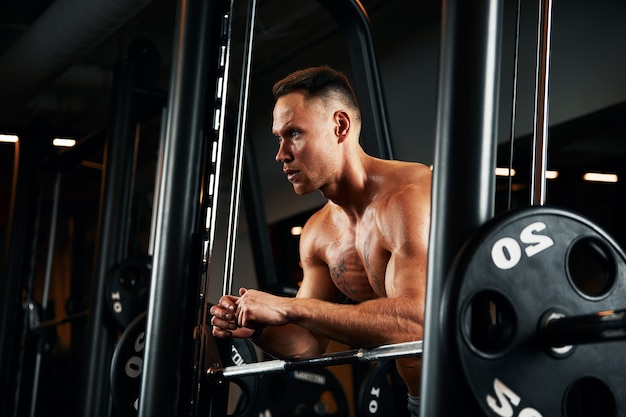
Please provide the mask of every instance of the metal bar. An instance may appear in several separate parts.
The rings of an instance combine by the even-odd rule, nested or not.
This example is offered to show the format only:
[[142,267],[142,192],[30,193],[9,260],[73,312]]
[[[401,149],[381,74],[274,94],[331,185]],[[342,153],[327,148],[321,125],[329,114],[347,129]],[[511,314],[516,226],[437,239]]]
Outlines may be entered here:
[[507,208],[509,211],[512,207],[512,185],[515,136],[517,105],[519,54],[519,42],[520,24],[521,18],[520,14],[521,8],[521,0],[517,0],[517,5],[515,19],[514,51],[513,56],[513,71],[512,86],[513,90],[512,95],[512,103],[510,119],[509,169],[507,197]]
[[[24,278],[23,291],[24,320],[22,322],[22,330],[19,339],[20,352],[17,358],[17,366],[16,387],[15,396],[17,405],[14,412],[15,417],[26,413],[25,408],[26,398],[33,385],[37,372],[33,372],[33,379],[25,377],[25,368],[30,369],[29,365],[32,359],[28,353],[33,351],[27,347],[30,333],[33,328],[40,320],[39,308],[37,304],[34,300],[34,292],[35,288],[37,251],[39,238],[38,235],[41,219],[43,192],[43,187],[38,187],[35,214],[32,219],[32,238],[30,244],[30,252],[29,263],[25,270],[28,272]],[[40,366],[41,358],[39,354],[42,344],[40,339],[35,342],[35,361],[33,370]],[[27,407],[33,407],[32,394]]]
[[537,53],[534,122],[533,153],[533,166],[531,174],[531,205],[544,205],[546,200],[546,178],[548,137],[549,123],[548,119],[549,109],[549,82],[551,31],[552,0],[539,0],[539,9]]
[[[22,269],[22,249],[25,238],[22,232],[24,222],[18,223],[17,218],[20,212],[17,205],[18,197],[24,194],[18,190],[19,181],[23,181],[20,171],[21,139],[14,144],[13,171],[11,185],[11,192],[7,222],[6,238],[4,244],[5,249],[0,260],[3,274],[3,278],[0,282],[0,333],[0,411],[3,415],[14,416],[17,412],[17,402],[13,394],[19,391],[19,386],[14,379],[15,356],[22,357],[22,351],[16,356],[16,333],[19,329],[16,324],[21,318],[17,314],[21,296],[20,280]],[[27,184],[21,187],[26,189]]]
[[[40,321],[40,309],[34,299],[34,295],[36,276],[36,271],[37,250],[38,246],[42,207],[43,195],[43,187],[39,187],[38,195],[36,203],[36,213],[33,219],[33,237],[30,243],[30,251],[29,264],[26,269],[28,272],[24,279],[24,286],[22,290],[24,295],[24,299],[23,303],[25,312],[20,340],[20,353],[17,358],[16,397],[17,404],[14,415],[18,416],[25,414],[25,400],[28,395],[28,391],[32,389],[34,380],[37,376],[37,371],[33,372],[33,379],[25,378],[25,368],[30,369],[28,366],[32,359],[27,353],[32,351],[28,349],[30,332]],[[40,366],[41,361],[40,350],[42,346],[42,339],[38,339],[34,344],[36,347],[35,351],[36,355],[33,370]],[[33,407],[33,397],[31,395],[28,407]]]
[[[42,310],[45,314],[48,306],[48,300],[54,254],[55,241],[56,235],[58,213],[59,197],[62,174],[58,171],[55,178],[52,203],[52,207],[46,259],[46,265],[44,279],[44,286],[42,296]],[[31,396],[30,416],[33,417],[35,416],[37,401],[39,380],[41,365],[42,354],[41,349],[37,349],[35,364],[33,374],[33,386]]]
[[[225,128],[225,123],[227,112],[227,100],[230,77],[230,67],[232,24],[232,15],[234,8],[234,0],[231,0],[229,10],[223,16],[220,35],[221,40],[220,51],[216,89],[214,116],[214,127],[215,139],[212,145],[211,162],[213,172],[206,172],[209,176],[208,195],[207,201],[206,226],[207,240],[206,238],[203,262],[207,265],[207,281],[210,270],[210,261],[212,257],[215,238],[217,214],[221,176],[222,157]],[[206,288],[201,292],[204,294],[209,282],[205,282]]]
[[372,155],[386,159],[393,159],[394,157],[383,86],[378,65],[378,59],[367,12],[359,0],[317,0],[335,17],[344,33],[348,46],[352,65],[355,89],[360,103],[362,116],[362,141],[364,149]]
[[59,197],[61,182],[61,172],[57,172],[55,178],[52,203],[52,208],[48,241],[44,282],[44,287],[42,295],[42,308],[44,312],[47,309],[49,292],[52,270],[52,264],[54,257],[54,252],[57,223],[58,213]]
[[161,171],[158,179],[157,202],[153,210],[156,217],[152,275],[146,326],[145,344],[138,416],[145,417],[188,415],[191,404],[192,369],[190,365],[193,349],[193,324],[190,319],[195,315],[196,301],[191,294],[197,292],[200,278],[197,274],[201,260],[201,250],[198,246],[198,226],[201,222],[200,215],[202,164],[207,128],[205,121],[208,79],[215,71],[215,39],[212,35],[212,19],[219,13],[220,1],[190,0],[179,0],[177,8],[176,22],[166,121],[166,132],[162,149]]
[[[159,135],[159,142],[157,162],[155,175],[156,179],[154,187],[152,206],[156,207],[160,198],[161,184],[163,177],[162,173],[164,156],[163,150],[166,134],[166,126],[165,122],[167,115],[167,108],[164,106],[161,111],[161,119]],[[154,247],[156,239],[156,216],[153,214],[151,218],[148,251],[148,255],[152,256],[154,252]]]
[[207,374],[209,378],[226,379],[243,376],[257,375],[310,368],[332,366],[348,364],[359,362],[366,362],[412,356],[420,356],[423,352],[423,345],[422,341],[415,341],[381,346],[369,349],[364,348],[346,351],[330,353],[316,358],[296,360],[273,360],[234,366],[229,366],[219,369],[208,369]]
[[481,415],[461,377],[453,373],[451,344],[447,340],[447,330],[443,327],[446,305],[442,305],[450,268],[456,255],[468,238],[494,214],[496,134],[497,127],[502,11],[502,0],[483,0],[472,2],[460,0],[445,0],[442,7],[442,39],[441,43],[436,143],[433,182],[430,240],[428,263],[421,392],[421,413],[426,416]]
[[549,320],[539,333],[541,341],[547,345],[553,347],[561,347],[571,345],[594,343],[603,343],[613,341],[626,340],[626,309],[620,310],[610,310],[587,315],[555,317]]
[[248,0],[248,5],[241,80],[236,128],[233,170],[233,175],[231,186],[228,229],[227,236],[223,286],[223,295],[232,294],[232,289],[236,239],[240,210],[241,193],[246,132],[250,83],[254,35],[254,27],[256,16],[256,0]]
[[[221,18],[215,27],[219,29],[217,33],[217,63],[216,74],[214,78],[213,136],[210,148],[210,155],[205,159],[203,175],[205,182],[201,201],[204,217],[204,224],[200,226],[202,241],[202,264],[201,276],[196,295],[199,307],[196,318],[197,328],[207,329],[209,317],[208,311],[210,306],[207,294],[209,288],[217,219],[220,190],[223,147],[226,128],[227,106],[228,91],[230,82],[230,70],[234,0],[228,2],[221,2],[223,9],[213,13]],[[219,362],[219,355],[213,355],[215,346],[206,344],[207,338],[194,339],[194,369],[192,383],[194,395],[191,401],[192,405],[192,415],[202,415],[208,412],[220,414],[226,414],[227,402],[222,392],[213,392],[209,395],[200,396],[205,361]]]
[[57,319],[48,320],[40,322],[34,326],[32,330],[36,331],[44,329],[51,327],[56,327],[66,323],[68,323],[88,316],[89,312],[90,311],[86,310],[81,312],[73,314],[68,315],[61,318]]

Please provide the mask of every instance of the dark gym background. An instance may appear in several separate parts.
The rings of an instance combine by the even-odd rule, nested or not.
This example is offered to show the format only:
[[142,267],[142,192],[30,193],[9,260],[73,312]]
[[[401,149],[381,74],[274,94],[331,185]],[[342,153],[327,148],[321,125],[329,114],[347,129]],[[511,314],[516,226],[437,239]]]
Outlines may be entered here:
[[[24,175],[31,175],[33,201],[25,215],[35,218],[40,210],[40,223],[28,225],[33,259],[24,271],[35,275],[34,299],[41,302],[55,172],[62,172],[49,306],[44,315],[51,320],[87,310],[96,245],[103,148],[113,108],[111,96],[114,67],[123,60],[143,47],[142,87],[155,94],[139,106],[138,143],[129,253],[141,254],[147,251],[162,96],[168,88],[176,1],[159,0],[126,2],[127,9],[94,23],[93,33],[73,33],[72,21],[84,13],[83,7],[98,7],[99,1],[4,0],[0,5],[0,133],[19,134],[20,144],[0,143],[0,239],[3,277],[9,260],[8,238],[19,155]],[[559,170],[559,178],[548,181],[548,203],[578,211],[607,229],[622,244],[626,244],[624,169],[626,146],[626,2],[618,0],[573,0],[554,3],[550,95],[550,131],[548,169]],[[274,159],[276,144],[271,134],[271,84],[289,72],[308,65],[329,64],[352,74],[345,42],[336,22],[316,1],[259,0],[254,49],[248,134],[255,148],[268,225],[281,284],[292,286],[298,279],[297,238],[289,234],[292,226],[301,225],[311,211],[324,203],[319,193],[296,198]],[[362,0],[370,16],[377,49],[396,158],[432,164],[434,147],[441,4],[437,1],[387,0]],[[39,391],[38,415],[74,414],[73,405],[80,381],[84,318],[56,327],[47,337]],[[522,4],[514,168],[512,206],[528,206],[536,40],[536,7],[533,1]],[[514,5],[506,3],[500,99],[498,166],[508,165],[513,65]],[[235,287],[257,285],[246,221],[243,215],[237,242]],[[58,156],[69,151],[51,146],[52,137],[72,137],[85,145],[79,154],[66,159]],[[616,184],[582,182],[582,173],[589,171],[615,173],[620,178]],[[507,209],[507,179],[498,179],[497,211]],[[234,49],[241,49],[242,16],[236,15]],[[220,278],[211,281],[210,297],[217,299],[222,287]],[[223,243],[223,231],[219,230],[218,247]],[[48,56],[47,51],[72,51]],[[218,266],[222,250],[215,251]]]

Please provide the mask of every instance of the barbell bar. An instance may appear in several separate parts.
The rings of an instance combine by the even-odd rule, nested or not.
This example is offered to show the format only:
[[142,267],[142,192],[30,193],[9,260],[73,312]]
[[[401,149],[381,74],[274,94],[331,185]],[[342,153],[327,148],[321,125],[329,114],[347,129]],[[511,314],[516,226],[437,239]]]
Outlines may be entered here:
[[[361,362],[367,362],[411,356],[420,356],[423,352],[423,341],[417,341],[385,345],[369,349],[363,348],[330,353],[314,358],[290,360],[273,360],[222,367],[209,367],[206,372],[208,377],[215,381],[243,376],[259,375],[307,368],[333,366]],[[539,327],[538,336],[539,340],[549,347],[558,348],[565,346],[590,343],[601,343],[626,339],[626,309],[604,311],[592,314],[568,317],[555,313],[551,313],[545,323]]]
[[539,332],[540,339],[548,346],[556,348],[572,345],[617,341],[626,339],[626,309],[618,310],[606,310],[593,314],[568,317],[559,312],[549,312],[545,325]]
[[372,348],[362,348],[338,352],[329,353],[315,358],[290,360],[282,360],[278,359],[234,366],[218,367],[209,367],[206,372],[209,379],[215,382],[221,382],[225,379],[242,376],[258,375],[309,368],[341,365],[359,362],[369,362],[379,360],[421,355],[423,351],[423,341],[414,341],[380,346]]

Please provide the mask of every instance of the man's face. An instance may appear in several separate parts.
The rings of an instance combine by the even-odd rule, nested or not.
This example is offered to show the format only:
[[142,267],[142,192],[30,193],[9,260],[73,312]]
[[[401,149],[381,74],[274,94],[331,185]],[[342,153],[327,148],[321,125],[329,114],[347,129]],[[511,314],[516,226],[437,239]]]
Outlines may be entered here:
[[275,160],[283,164],[283,170],[292,184],[296,193],[300,195],[323,189],[329,182],[334,174],[335,164],[338,159],[337,138],[335,134],[335,126],[333,122],[333,109],[325,105],[322,99],[307,99],[307,93],[298,91],[286,95],[279,98],[274,106],[272,131],[279,141],[279,148]]

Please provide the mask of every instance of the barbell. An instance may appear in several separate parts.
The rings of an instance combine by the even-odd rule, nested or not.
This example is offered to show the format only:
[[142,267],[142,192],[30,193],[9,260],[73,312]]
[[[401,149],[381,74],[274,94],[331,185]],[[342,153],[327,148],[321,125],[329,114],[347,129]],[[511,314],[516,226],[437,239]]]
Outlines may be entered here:
[[[626,357],[623,353],[623,344],[614,342],[626,339],[626,310],[617,306],[626,306],[626,258],[619,245],[598,226],[580,215],[556,208],[531,207],[507,212],[486,223],[463,247],[452,266],[442,302],[441,324],[451,351],[450,366],[457,370],[478,404],[488,416],[514,416],[532,417],[547,416],[588,417],[625,415],[626,397],[621,393],[626,382]],[[423,351],[422,340],[332,353],[309,359],[293,360],[243,361],[225,366],[209,366],[205,375],[210,382],[219,384],[234,379],[360,362],[379,361],[409,356],[420,356]],[[123,336],[116,350],[130,349],[122,346]]]
[[224,380],[245,375],[260,375],[293,370],[349,364],[360,362],[369,362],[387,359],[422,355],[423,341],[401,343],[385,345],[368,349],[363,348],[330,353],[317,357],[308,359],[286,360],[279,359],[239,365],[241,366],[211,367],[207,369],[207,375],[211,381],[220,383]]

